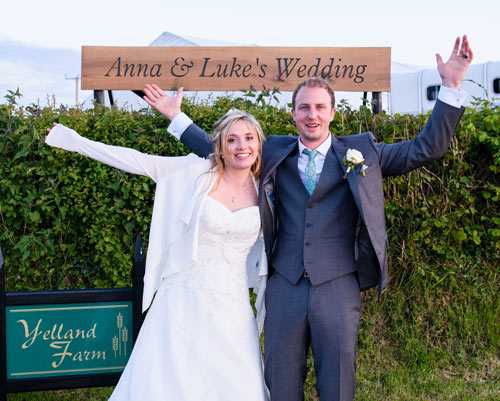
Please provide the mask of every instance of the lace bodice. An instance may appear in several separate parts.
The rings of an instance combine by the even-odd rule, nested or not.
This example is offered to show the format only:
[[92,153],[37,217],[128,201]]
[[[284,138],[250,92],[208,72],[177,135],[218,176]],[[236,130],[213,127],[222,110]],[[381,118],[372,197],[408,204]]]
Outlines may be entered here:
[[246,271],[246,260],[250,250],[257,238],[260,228],[260,221],[259,210],[257,206],[250,207],[233,212],[212,197],[207,196],[201,213],[198,243],[198,261],[195,266],[172,276],[167,279],[168,285],[181,285],[186,287],[201,288],[211,291],[223,292],[244,300],[248,300],[248,287]]

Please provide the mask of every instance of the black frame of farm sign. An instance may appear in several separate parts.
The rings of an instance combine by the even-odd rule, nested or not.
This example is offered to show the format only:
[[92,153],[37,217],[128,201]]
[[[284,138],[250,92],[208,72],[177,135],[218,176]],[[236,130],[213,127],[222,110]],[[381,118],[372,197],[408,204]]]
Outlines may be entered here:
[[133,257],[133,287],[125,288],[59,291],[5,292],[5,269],[0,247],[0,401],[6,401],[7,393],[106,386],[116,385],[127,361],[143,321],[142,306],[143,280],[145,266],[141,238],[137,236]]

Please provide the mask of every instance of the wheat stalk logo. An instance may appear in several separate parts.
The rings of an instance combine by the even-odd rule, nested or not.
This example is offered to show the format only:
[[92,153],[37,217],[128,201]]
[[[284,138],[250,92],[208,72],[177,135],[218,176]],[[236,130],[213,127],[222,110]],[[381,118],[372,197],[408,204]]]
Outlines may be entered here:
[[126,344],[128,341],[128,331],[126,327],[122,329],[122,339],[124,347],[124,353],[125,357],[127,355],[126,350]]
[[124,327],[123,315],[119,312],[116,316],[116,326],[118,329],[118,335],[115,335],[112,340],[113,350],[115,353],[115,359],[117,356],[117,352],[119,356],[125,355],[126,357],[127,353],[127,343],[129,339],[129,335],[127,327]]
[[115,335],[112,340],[112,344],[113,350],[115,354],[115,358],[116,358],[118,349],[118,337]]
[[[123,319],[123,315],[120,313],[118,313],[117,318],[117,326],[119,334],[118,333],[118,337],[121,341],[122,336]],[[122,353],[121,346],[121,342],[120,340],[119,343],[119,354],[121,357]]]

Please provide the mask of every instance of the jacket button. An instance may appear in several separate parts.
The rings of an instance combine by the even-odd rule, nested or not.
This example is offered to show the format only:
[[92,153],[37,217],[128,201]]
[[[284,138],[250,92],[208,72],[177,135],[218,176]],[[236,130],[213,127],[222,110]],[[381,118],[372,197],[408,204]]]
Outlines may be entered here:
[[311,242],[307,242],[306,241],[305,246],[311,246],[312,245]]
[[314,225],[311,223],[306,223],[306,227],[311,227]]

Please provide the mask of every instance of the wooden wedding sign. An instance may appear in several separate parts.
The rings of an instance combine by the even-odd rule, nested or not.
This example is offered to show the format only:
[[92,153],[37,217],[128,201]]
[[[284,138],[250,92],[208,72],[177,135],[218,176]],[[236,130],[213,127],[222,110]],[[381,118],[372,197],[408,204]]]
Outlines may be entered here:
[[143,90],[145,83],[155,83],[166,90],[172,90],[182,86],[187,90],[247,90],[252,87],[258,90],[276,88],[282,91],[292,91],[301,80],[314,76],[326,78],[335,90],[373,92],[390,91],[390,47],[361,47],[357,48],[325,47],[310,48],[302,47],[206,47],[196,46],[162,47],[123,47],[83,46],[82,51],[82,89],[107,90]]

